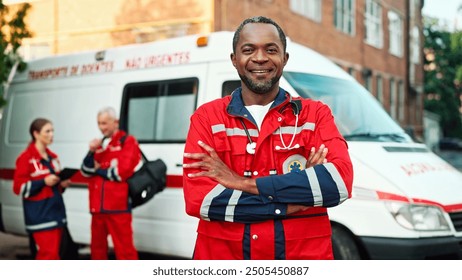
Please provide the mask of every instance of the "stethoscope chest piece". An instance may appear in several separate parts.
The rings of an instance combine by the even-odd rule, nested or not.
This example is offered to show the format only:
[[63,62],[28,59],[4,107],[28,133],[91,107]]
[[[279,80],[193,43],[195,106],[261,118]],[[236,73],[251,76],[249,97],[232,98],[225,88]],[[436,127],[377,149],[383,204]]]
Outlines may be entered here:
[[256,142],[251,142],[253,143],[249,143],[246,145],[246,149],[247,153],[251,154],[255,154],[256,144]]

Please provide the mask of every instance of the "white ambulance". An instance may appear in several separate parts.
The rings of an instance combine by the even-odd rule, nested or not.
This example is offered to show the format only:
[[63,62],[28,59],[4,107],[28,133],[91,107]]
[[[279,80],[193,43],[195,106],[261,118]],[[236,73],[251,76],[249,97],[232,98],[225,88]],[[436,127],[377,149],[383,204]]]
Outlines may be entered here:
[[[170,257],[188,258],[192,256],[198,219],[186,216],[182,188],[182,155],[190,117],[197,106],[228,94],[240,84],[238,76],[230,61],[232,32],[217,32],[204,37],[191,36],[138,45],[120,47],[101,51],[59,56],[29,61],[27,71],[16,73],[7,91],[7,105],[4,109],[0,137],[0,230],[7,233],[26,235],[20,198],[12,193],[12,181],[16,158],[30,140],[28,129],[30,122],[37,117],[44,117],[54,121],[55,139],[51,147],[60,157],[63,167],[79,168],[88,147],[89,140],[100,135],[96,122],[96,114],[101,107],[109,105],[119,109],[122,128],[137,137],[145,154],[151,159],[160,158],[166,162],[168,170],[167,188],[146,204],[135,209],[133,222],[135,245],[140,252],[158,253]],[[423,144],[415,143],[389,116],[371,94],[346,73],[329,60],[308,48],[288,40],[288,51],[291,55],[279,85],[294,95],[321,100],[332,107],[338,127],[348,142],[355,173],[353,197],[340,206],[329,209],[333,230],[333,242],[336,259],[460,259],[462,244],[462,174],[426,148]],[[90,243],[90,216],[88,206],[88,192],[85,184],[72,184],[64,194],[70,230],[74,242],[84,246]]]

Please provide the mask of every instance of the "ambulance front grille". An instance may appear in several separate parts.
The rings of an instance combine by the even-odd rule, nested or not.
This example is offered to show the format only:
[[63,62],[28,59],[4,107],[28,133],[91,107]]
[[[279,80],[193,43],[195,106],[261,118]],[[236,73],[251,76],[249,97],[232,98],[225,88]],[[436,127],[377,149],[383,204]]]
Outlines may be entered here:
[[451,219],[453,224],[456,231],[462,231],[462,212],[453,212],[455,213],[450,213],[449,215]]

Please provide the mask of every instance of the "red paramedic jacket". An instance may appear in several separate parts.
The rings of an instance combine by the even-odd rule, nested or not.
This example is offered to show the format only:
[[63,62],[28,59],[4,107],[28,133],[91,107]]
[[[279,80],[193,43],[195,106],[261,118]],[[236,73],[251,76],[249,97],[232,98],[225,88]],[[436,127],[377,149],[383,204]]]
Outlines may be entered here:
[[[131,207],[129,203],[128,188],[128,184],[126,181],[142,164],[140,151],[137,140],[132,136],[126,134],[123,130],[118,130],[112,137],[106,148],[100,147],[93,153],[89,152],[82,163],[81,170],[83,175],[87,177],[91,176],[89,181],[90,213],[112,213],[131,212]],[[95,169],[94,161],[99,163],[100,167]],[[121,138],[127,135],[123,144],[120,142]]]
[[[346,142],[337,129],[330,108],[322,102],[292,97],[281,89],[263,121],[259,131],[251,115],[243,105],[241,90],[239,87],[232,95],[210,102],[199,107],[191,117],[191,123],[186,142],[185,153],[202,153],[206,152],[196,143],[200,140],[213,147],[225,164],[242,176],[246,175],[256,179],[259,195],[228,189],[208,177],[188,178],[188,173],[194,173],[200,170],[186,169],[183,175],[186,210],[187,214],[200,218],[197,231],[199,236],[196,242],[194,258],[219,259],[332,259],[331,228],[326,207],[334,207],[351,197],[353,172]],[[305,169],[306,161],[313,146],[317,149],[322,143],[328,148],[327,163]],[[307,210],[290,215],[285,214],[289,203],[310,206]],[[255,154],[246,153],[246,147],[249,142],[247,132],[256,146]],[[299,109],[298,122],[293,109],[297,101]],[[194,160],[184,158],[184,163],[189,163]],[[222,245],[226,242],[240,245]]]
[[61,168],[57,155],[47,148],[46,152],[50,160],[46,161],[41,157],[33,141],[28,146],[18,157],[16,161],[16,169],[14,175],[13,191],[17,195],[21,196],[23,200],[23,206],[26,230],[30,232],[42,231],[65,226],[67,222],[65,206],[63,201],[62,194],[64,190],[60,184],[53,186],[46,186],[44,178],[51,174],[56,174],[60,172]]

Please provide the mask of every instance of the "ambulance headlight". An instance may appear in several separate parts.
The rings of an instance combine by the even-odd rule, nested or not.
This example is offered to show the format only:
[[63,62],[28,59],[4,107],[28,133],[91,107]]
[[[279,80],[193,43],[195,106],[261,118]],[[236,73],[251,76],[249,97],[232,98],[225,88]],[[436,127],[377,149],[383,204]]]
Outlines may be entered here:
[[443,212],[439,207],[426,205],[406,204],[395,202],[386,202],[387,206],[389,210],[395,219],[399,224],[405,228],[413,230],[422,231],[444,231],[449,230],[449,226]]

